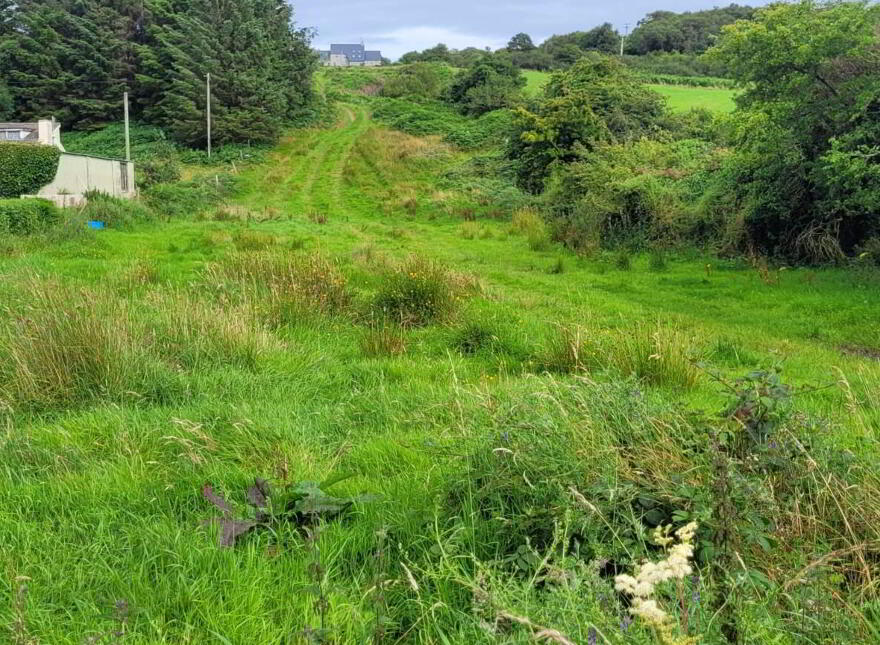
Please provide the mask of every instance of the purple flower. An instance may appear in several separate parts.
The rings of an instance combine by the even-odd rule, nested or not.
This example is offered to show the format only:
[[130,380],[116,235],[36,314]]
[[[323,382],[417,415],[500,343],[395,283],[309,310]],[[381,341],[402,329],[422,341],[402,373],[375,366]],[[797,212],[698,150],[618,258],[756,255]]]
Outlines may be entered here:
[[692,602],[694,606],[699,606],[700,600],[700,579],[699,574],[694,574],[691,579],[693,588],[692,595]]
[[628,614],[625,614],[622,618],[620,622],[621,630],[624,634],[627,632],[633,621],[632,617]]
[[598,637],[597,632],[594,627],[590,627],[588,634],[588,645],[597,645],[597,638]]

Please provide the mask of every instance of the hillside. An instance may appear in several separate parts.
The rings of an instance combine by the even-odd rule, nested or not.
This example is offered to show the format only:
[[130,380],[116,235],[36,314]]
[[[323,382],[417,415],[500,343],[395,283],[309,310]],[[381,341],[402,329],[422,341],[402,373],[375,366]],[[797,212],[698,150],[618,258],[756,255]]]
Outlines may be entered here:
[[[502,609],[471,609],[472,593],[490,593],[504,611],[563,629],[581,643],[593,625],[613,643],[622,642],[616,600],[603,601],[581,590],[609,584],[571,559],[555,564],[581,581],[542,591],[529,581],[555,543],[582,535],[594,558],[621,557],[644,538],[620,514],[631,504],[655,504],[663,520],[703,514],[700,490],[712,480],[712,457],[693,447],[729,396],[711,373],[730,379],[779,363],[784,383],[821,386],[798,397],[797,414],[827,420],[811,437],[810,459],[825,460],[822,437],[834,436],[835,453],[854,461],[842,471],[803,471],[797,447],[778,468],[811,491],[798,510],[802,522],[836,500],[845,516],[859,521],[857,540],[873,536],[877,475],[858,466],[874,456],[865,439],[878,422],[876,336],[877,276],[836,269],[761,272],[740,261],[703,257],[577,257],[545,239],[524,210],[512,220],[472,174],[481,154],[460,152],[433,138],[417,138],[377,127],[360,99],[340,107],[336,127],[291,132],[268,159],[244,171],[238,196],[199,220],[186,218],[5,248],[1,262],[4,301],[28,307],[31,322],[17,322],[5,313],[0,351],[22,380],[4,395],[11,406],[2,454],[3,540],[7,569],[19,581],[18,632],[61,644],[122,628],[132,642],[279,642],[321,624],[341,642],[361,642],[382,618],[383,641],[494,642],[482,622]],[[219,513],[201,494],[207,482],[246,517],[245,491],[257,476],[281,485],[344,476],[332,495],[371,495],[336,520],[325,520],[316,546],[287,520],[239,539],[234,549],[222,549],[201,523]],[[788,582],[809,560],[808,552],[766,551],[759,544],[820,539],[815,529],[801,528],[796,536],[757,534],[743,557],[770,589]],[[795,633],[766,594],[754,595],[763,619],[747,635]],[[692,623],[715,643],[709,604],[693,606]],[[569,486],[611,515],[595,525]],[[860,474],[860,489],[829,488],[854,467]],[[649,632],[635,624],[626,631],[626,643],[648,643]],[[403,327],[381,322],[376,307],[405,315]],[[500,216],[471,221],[473,209],[488,201]],[[491,569],[503,553],[519,553],[524,563]],[[316,600],[309,561],[321,561]],[[515,550],[527,535],[535,552]],[[458,188],[438,179],[456,172]],[[557,517],[549,534],[539,518]],[[526,640],[528,628],[509,628]]]

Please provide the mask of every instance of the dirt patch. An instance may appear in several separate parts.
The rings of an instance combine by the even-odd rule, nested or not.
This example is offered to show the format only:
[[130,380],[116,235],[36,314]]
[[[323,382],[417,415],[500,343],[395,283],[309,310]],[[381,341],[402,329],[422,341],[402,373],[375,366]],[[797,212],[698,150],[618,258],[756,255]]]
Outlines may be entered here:
[[880,349],[855,345],[844,345],[840,347],[840,352],[845,355],[861,357],[880,361]]

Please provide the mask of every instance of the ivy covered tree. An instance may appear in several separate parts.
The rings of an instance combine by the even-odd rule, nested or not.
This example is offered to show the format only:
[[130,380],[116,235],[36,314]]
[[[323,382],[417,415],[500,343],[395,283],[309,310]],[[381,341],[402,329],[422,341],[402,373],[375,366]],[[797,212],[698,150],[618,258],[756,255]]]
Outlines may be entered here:
[[449,89],[449,99],[462,113],[477,116],[493,110],[511,107],[518,102],[526,82],[519,68],[514,65],[510,56],[502,52],[485,56],[458,77]]
[[643,86],[628,69],[612,58],[594,54],[581,60],[568,70],[554,74],[535,110],[519,109],[516,114],[514,133],[509,143],[508,156],[515,164],[519,186],[533,193],[541,192],[554,167],[577,161],[581,153],[603,144],[633,140],[651,133],[665,112],[665,105],[661,96]]
[[725,29],[720,44],[708,55],[724,64],[745,89],[738,99],[736,146],[717,187],[717,203],[728,209],[733,206],[739,219],[745,222],[748,243],[763,251],[801,260],[833,260],[853,251],[873,236],[880,236],[880,83],[877,76],[880,69],[880,6],[865,1],[820,3],[813,0],[803,0],[794,4],[781,4],[760,10],[754,21],[741,21]]

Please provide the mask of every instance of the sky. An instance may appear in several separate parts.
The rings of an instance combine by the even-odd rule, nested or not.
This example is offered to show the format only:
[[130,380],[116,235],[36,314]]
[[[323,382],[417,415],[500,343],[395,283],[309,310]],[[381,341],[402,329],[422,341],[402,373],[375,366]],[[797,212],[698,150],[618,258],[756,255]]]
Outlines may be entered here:
[[[368,49],[381,49],[385,57],[395,59],[407,51],[426,49],[441,42],[458,49],[470,46],[498,48],[505,46],[512,35],[521,32],[529,33],[537,44],[552,35],[588,29],[608,21],[622,32],[628,23],[631,28],[648,13],[661,9],[679,12],[705,9],[730,4],[730,0],[569,0],[293,0],[298,26],[315,28],[318,34],[314,42],[315,48],[328,49],[330,43],[358,43],[363,40]],[[762,5],[768,0],[739,0],[739,4]]]

